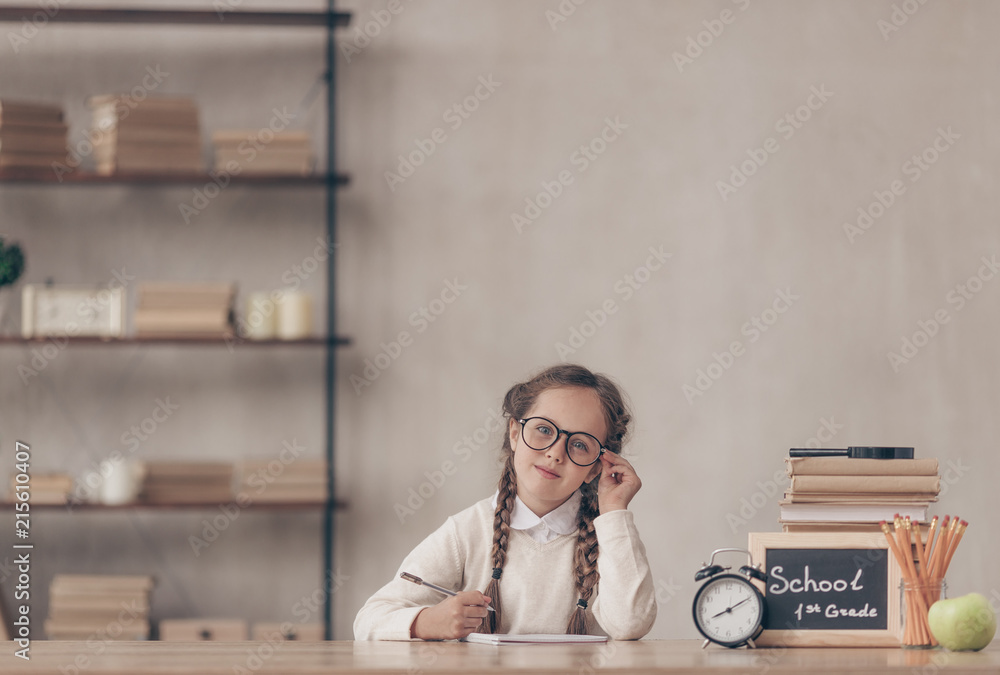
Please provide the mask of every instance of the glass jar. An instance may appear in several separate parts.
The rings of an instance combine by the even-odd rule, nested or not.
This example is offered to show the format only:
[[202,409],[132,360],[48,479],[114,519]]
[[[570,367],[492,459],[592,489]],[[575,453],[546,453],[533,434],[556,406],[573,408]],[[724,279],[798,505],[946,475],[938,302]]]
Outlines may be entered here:
[[928,625],[928,610],[937,600],[946,598],[947,585],[944,578],[927,580],[919,579],[903,579],[900,584],[900,606],[902,630],[901,645],[904,649],[929,649],[938,647],[938,643],[933,636]]

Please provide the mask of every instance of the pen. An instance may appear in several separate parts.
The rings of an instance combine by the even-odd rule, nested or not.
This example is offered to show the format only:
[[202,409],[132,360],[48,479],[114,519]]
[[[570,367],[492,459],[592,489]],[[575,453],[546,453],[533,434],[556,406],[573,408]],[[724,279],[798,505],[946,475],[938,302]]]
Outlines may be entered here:
[[[405,572],[401,572],[400,577],[406,580],[414,583],[418,585],[422,585],[449,596],[454,596],[458,593],[425,581],[419,577]],[[495,611],[492,607],[487,605],[486,609],[491,612]]]

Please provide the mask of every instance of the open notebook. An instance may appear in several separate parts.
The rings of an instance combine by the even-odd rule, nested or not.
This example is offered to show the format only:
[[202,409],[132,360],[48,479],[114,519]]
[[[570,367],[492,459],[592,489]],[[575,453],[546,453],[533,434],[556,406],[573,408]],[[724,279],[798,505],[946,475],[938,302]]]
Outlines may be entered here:
[[550,634],[495,634],[473,633],[462,640],[467,642],[493,645],[512,644],[556,644],[579,643],[601,643],[609,641],[606,636],[592,635]]

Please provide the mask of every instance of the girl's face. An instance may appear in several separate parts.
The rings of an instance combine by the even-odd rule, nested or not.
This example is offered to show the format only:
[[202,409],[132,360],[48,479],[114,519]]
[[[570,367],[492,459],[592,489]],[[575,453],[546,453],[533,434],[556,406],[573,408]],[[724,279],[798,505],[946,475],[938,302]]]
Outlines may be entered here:
[[[522,438],[520,421],[511,419],[509,429],[510,443],[514,453],[514,464],[517,477],[517,495],[540,518],[565,502],[581,485],[597,476],[601,470],[601,461],[589,467],[581,467],[571,461],[566,452],[567,435],[561,434],[555,444],[546,450],[538,451],[527,446]],[[607,427],[601,402],[596,393],[590,389],[574,387],[547,389],[539,395],[533,408],[526,413],[525,419],[536,416],[547,418],[559,428],[571,432],[586,432],[597,438],[602,444],[606,444]]]

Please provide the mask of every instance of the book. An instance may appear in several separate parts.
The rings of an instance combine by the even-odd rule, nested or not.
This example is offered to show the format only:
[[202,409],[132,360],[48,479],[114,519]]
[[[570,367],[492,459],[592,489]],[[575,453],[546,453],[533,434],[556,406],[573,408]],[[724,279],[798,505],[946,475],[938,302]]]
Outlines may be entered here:
[[27,122],[32,123],[61,123],[63,119],[62,106],[29,102],[13,101],[6,99],[0,99],[0,124]]
[[780,506],[779,522],[814,521],[859,521],[878,522],[882,520],[892,521],[895,514],[922,522],[927,520],[928,507],[924,505],[902,504],[830,504],[823,503],[811,504],[789,504],[782,502]]
[[[859,521],[855,522],[849,521],[834,522],[824,521],[796,521],[788,522],[779,520],[783,532],[833,532],[837,533],[856,532],[865,532],[882,533],[881,527],[878,522],[866,521]],[[925,540],[929,522],[912,522],[921,529],[922,540]]]
[[151,576],[129,575],[80,575],[56,574],[53,579],[50,588],[52,592],[79,592],[98,595],[102,595],[107,591],[131,592],[148,591],[152,590],[155,581]]
[[869,475],[920,476],[936,476],[938,472],[938,460],[934,458],[906,459],[874,459],[839,457],[785,457],[786,471],[788,476],[805,475],[848,475],[865,476]]
[[890,503],[895,504],[906,503],[927,505],[938,500],[938,493],[820,493],[786,493],[782,503],[828,503],[832,504],[851,503]]
[[198,106],[192,97],[162,95],[150,96],[141,100],[137,100],[129,94],[101,94],[90,96],[85,103],[92,109],[120,106],[127,108],[153,108],[167,110],[189,110]]
[[[256,139],[261,135],[261,130],[218,130],[213,132],[211,136],[213,144],[217,146],[238,146],[242,143]],[[305,131],[282,131],[273,133],[273,138],[267,145],[277,144],[278,145],[291,144],[307,146],[310,144],[310,134]]]
[[493,645],[516,644],[566,644],[589,643],[604,643],[608,641],[608,636],[592,635],[550,634],[495,634],[473,633],[462,640],[466,642]]
[[65,150],[60,153],[24,153],[12,154],[4,153],[0,154],[0,168],[22,168],[45,169],[51,168],[54,163],[65,163],[68,155]]
[[918,492],[938,493],[940,489],[940,478],[936,476],[907,476],[885,475],[874,476],[854,475],[792,475],[790,483],[789,492],[838,493],[911,493]]
[[65,157],[68,153],[65,133],[12,133],[5,128],[0,128],[0,154],[39,154],[58,155]]

